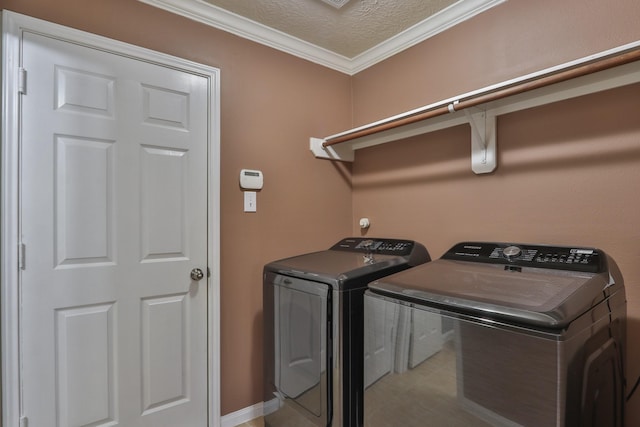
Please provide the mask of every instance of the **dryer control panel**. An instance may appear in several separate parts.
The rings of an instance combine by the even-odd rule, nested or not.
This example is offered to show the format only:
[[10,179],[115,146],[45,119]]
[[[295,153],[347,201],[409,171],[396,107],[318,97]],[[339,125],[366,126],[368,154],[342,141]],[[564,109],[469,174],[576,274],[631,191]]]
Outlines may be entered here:
[[521,243],[471,242],[463,242],[457,244],[444,254],[441,258],[456,260],[497,264],[504,264],[508,266],[542,268],[597,273],[605,270],[604,257],[600,250],[588,247],[572,247],[541,245]]
[[330,250],[338,250],[354,252],[371,253],[389,255],[405,256],[411,254],[416,242],[408,240],[388,239],[354,237],[343,239],[330,248]]

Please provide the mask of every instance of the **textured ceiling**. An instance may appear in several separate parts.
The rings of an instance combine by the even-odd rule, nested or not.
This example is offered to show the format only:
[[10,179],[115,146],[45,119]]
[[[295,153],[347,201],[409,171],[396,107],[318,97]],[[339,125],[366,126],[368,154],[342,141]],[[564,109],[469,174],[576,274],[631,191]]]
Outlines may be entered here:
[[348,58],[352,58],[378,45],[384,41],[402,32],[457,2],[459,0],[351,0],[345,5],[338,9],[320,0],[204,0],[208,3],[285,33]]
[[343,0],[138,0],[282,51],[352,75],[506,1],[502,0],[350,0],[339,9],[332,5]]

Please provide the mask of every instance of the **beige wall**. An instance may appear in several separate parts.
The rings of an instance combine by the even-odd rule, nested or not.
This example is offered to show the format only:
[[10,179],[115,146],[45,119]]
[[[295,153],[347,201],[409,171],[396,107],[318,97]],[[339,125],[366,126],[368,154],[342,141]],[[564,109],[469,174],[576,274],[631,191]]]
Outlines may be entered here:
[[[625,278],[628,304],[628,379],[633,382],[640,374],[640,175],[640,83],[633,86],[498,117],[498,169],[490,175],[473,175],[470,165],[470,127],[461,126],[394,143],[357,151],[353,169],[353,218],[369,217],[373,225],[367,234],[412,238],[423,242],[436,258],[456,242],[466,240],[491,240],[598,246],[615,257]],[[512,0],[365,71],[354,77],[354,124],[370,122],[449,97],[633,41],[640,40],[640,2],[629,0],[613,2],[574,0]],[[640,425],[640,391],[635,394],[628,407],[628,426]]]
[[[351,78],[341,74],[131,0],[56,1],[42,0],[0,0],[1,7],[221,68],[222,168],[221,172],[222,284],[222,409],[223,415],[261,401],[261,268],[269,260],[326,247],[343,236],[360,232],[355,226],[358,217],[369,216],[373,223],[369,235],[406,237],[421,240],[436,257],[459,239],[534,241],[564,244],[592,244],[610,252],[618,261],[627,281],[630,321],[629,378],[640,376],[640,346],[634,342],[640,333],[640,202],[634,191],[640,181],[640,126],[637,119],[640,87],[627,88],[499,118],[499,167],[492,175],[476,176],[470,172],[468,129],[458,127],[394,144],[359,151],[353,169],[353,194],[350,167],[313,159],[308,150],[308,137],[326,135],[477,88],[640,38],[640,7],[636,0],[619,0],[615,3],[590,0],[513,0]],[[258,195],[258,213],[242,213],[242,195],[237,182],[240,168],[262,169],[266,185]],[[633,425],[640,424],[640,412],[631,405]]]
[[640,3],[636,0],[618,0],[611,2],[596,0],[509,0],[504,3],[358,74],[353,78],[354,125],[361,125],[464,93],[563,63],[640,39],[640,26],[636,24],[640,15]]
[[[0,7],[106,36],[216,67],[221,70],[221,279],[222,414],[236,411],[261,401],[262,352],[261,319],[262,306],[261,269],[264,264],[274,259],[328,247],[351,232],[350,172],[346,166],[315,160],[309,151],[309,136],[335,133],[351,126],[350,78],[345,75],[174,15],[132,0],[97,0],[85,1],[63,0],[0,0]],[[261,169],[264,173],[265,183],[257,198],[258,213],[243,214],[243,200],[238,181],[241,168]]]

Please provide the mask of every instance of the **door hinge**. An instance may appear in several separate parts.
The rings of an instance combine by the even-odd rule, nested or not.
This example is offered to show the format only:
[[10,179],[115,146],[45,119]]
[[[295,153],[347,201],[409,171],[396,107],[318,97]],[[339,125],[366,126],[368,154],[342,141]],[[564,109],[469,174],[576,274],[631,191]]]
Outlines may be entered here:
[[28,421],[27,417],[21,417],[19,421],[19,427],[28,427]]
[[25,270],[26,266],[26,246],[23,242],[19,244],[18,253],[18,266],[20,270]]
[[21,94],[26,95],[27,91],[27,72],[25,68],[20,67],[18,71],[18,92]]
[[211,272],[209,267],[207,267],[207,278],[210,278],[211,276]]

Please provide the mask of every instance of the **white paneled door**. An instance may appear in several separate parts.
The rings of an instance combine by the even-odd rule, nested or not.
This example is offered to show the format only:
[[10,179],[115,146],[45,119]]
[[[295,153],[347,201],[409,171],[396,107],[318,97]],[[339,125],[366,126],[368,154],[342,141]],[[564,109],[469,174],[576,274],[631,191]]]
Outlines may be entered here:
[[392,370],[396,355],[396,337],[399,322],[398,305],[379,298],[365,296],[364,301],[364,322],[365,326],[364,343],[364,382],[365,388],[370,386]]
[[[123,426],[184,427],[207,426],[207,147],[208,81],[202,76],[25,31],[22,49],[22,65],[26,72],[26,87],[21,106],[20,219],[25,258],[21,275],[20,336],[22,411],[30,427]],[[194,268],[205,272],[203,280],[191,279]]]

